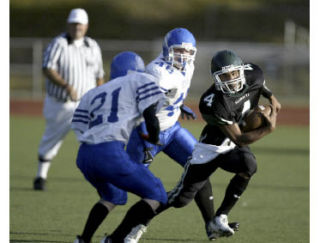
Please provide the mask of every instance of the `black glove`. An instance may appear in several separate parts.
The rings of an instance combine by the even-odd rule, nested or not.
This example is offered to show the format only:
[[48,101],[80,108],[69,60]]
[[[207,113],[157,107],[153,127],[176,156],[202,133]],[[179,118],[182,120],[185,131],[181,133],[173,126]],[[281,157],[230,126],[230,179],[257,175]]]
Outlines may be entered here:
[[194,121],[196,118],[196,114],[192,111],[193,110],[185,105],[183,105],[180,107],[181,111],[181,116],[183,120],[185,115],[186,116],[188,121],[189,120],[191,116]]

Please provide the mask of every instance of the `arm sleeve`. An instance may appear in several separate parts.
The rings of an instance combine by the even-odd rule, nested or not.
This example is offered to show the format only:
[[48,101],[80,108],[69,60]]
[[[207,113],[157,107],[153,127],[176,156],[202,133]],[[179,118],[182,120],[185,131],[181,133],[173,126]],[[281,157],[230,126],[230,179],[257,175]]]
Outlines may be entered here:
[[264,81],[262,86],[262,90],[261,94],[266,98],[270,98],[272,95],[272,93],[270,89],[266,86],[265,81]]
[[89,113],[89,109],[88,95],[85,95],[81,100],[79,104],[74,113],[71,125],[72,130],[74,131],[76,135],[78,140],[80,141],[80,137],[83,133],[89,129],[89,124],[90,120]]
[[59,40],[55,39],[49,45],[45,51],[43,57],[43,63],[42,68],[48,68],[52,69],[57,70],[58,66],[58,61],[60,57],[62,50],[62,45],[57,41]]
[[156,85],[151,79],[146,82],[140,83],[136,90],[136,100],[138,105],[138,109],[142,115],[144,111],[144,110],[152,104],[153,104],[157,103],[156,110],[157,113],[163,105],[166,99],[164,94],[163,93],[160,89],[158,85]]
[[145,120],[146,126],[149,136],[150,141],[156,143],[158,140],[160,129],[159,122],[156,116],[157,106],[157,104],[152,104],[152,105],[145,109],[143,113],[143,116]]

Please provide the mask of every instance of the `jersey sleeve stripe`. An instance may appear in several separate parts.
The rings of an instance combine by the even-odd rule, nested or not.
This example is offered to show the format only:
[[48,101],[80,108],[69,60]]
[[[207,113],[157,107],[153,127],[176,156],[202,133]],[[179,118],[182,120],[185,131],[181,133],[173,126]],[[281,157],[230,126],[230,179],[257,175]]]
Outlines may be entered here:
[[75,115],[72,117],[77,118],[89,119],[88,120],[90,119],[89,116],[77,114],[73,114]]
[[139,95],[136,99],[138,103],[139,102],[143,100],[152,96],[153,96],[160,94],[164,94],[160,91],[158,91],[147,95],[143,97],[139,97]]
[[79,119],[73,119],[72,122],[75,123],[77,122],[80,123],[88,124],[90,122]]
[[152,85],[156,85],[155,84],[154,82],[150,82],[150,83],[145,84],[139,87],[137,87],[136,93],[137,93],[141,92],[139,90],[143,89],[148,86]]
[[88,113],[88,110],[80,109],[76,109],[75,112],[86,113]]
[[137,94],[138,96],[142,94],[144,94],[150,91],[154,90],[158,90],[160,89],[156,86],[154,86],[148,89],[145,89],[140,92],[141,91],[137,92]]

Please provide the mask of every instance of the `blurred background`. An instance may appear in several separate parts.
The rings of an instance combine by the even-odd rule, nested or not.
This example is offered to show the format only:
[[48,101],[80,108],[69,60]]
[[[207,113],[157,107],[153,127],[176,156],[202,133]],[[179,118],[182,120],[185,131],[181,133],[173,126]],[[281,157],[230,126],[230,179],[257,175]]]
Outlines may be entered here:
[[44,78],[41,70],[42,54],[44,49],[53,38],[65,30],[66,22],[70,9],[77,7],[85,8],[89,16],[89,28],[88,35],[98,41],[102,50],[106,80],[108,80],[110,60],[116,53],[126,50],[133,50],[143,57],[146,63],[155,58],[161,50],[163,37],[170,30],[176,27],[184,27],[190,30],[196,38],[198,50],[195,63],[196,67],[188,99],[198,101],[200,95],[212,83],[209,70],[211,57],[216,51],[227,48],[236,52],[247,62],[252,62],[261,66],[264,71],[267,84],[284,105],[303,106],[309,106],[309,0],[174,0],[66,0],[49,0],[45,1],[31,0],[10,0],[10,96],[11,100],[27,99],[40,100],[44,97]]

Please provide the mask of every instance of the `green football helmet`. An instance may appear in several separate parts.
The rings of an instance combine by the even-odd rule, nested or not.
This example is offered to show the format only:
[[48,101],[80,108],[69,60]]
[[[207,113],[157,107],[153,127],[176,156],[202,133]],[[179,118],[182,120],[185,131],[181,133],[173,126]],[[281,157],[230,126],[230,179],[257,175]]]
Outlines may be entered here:
[[242,90],[246,82],[244,74],[245,67],[243,62],[241,58],[233,52],[229,50],[224,50],[216,53],[213,57],[211,63],[211,73],[215,84],[215,88],[221,91],[226,94],[235,94]]

